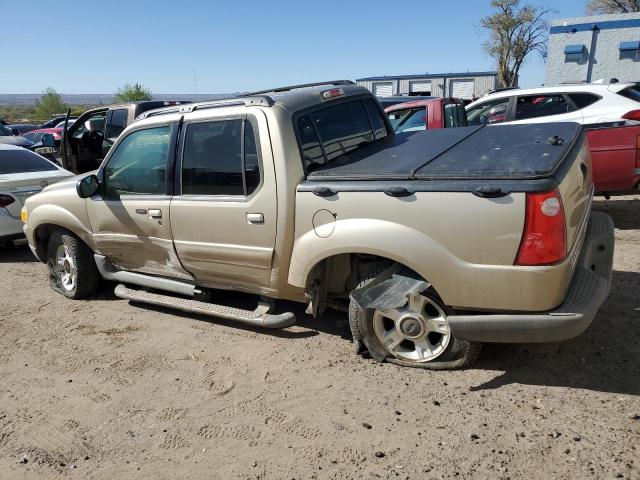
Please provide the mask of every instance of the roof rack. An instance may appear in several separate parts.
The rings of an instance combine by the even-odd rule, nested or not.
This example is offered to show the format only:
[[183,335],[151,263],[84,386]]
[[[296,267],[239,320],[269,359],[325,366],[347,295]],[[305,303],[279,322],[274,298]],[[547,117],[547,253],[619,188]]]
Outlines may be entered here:
[[355,83],[350,80],[335,80],[331,81],[328,81],[312,83],[294,85],[264,90],[252,92],[243,93],[238,96],[243,97],[259,95],[269,93],[275,93],[289,91],[295,89],[313,87],[327,85],[354,85]]

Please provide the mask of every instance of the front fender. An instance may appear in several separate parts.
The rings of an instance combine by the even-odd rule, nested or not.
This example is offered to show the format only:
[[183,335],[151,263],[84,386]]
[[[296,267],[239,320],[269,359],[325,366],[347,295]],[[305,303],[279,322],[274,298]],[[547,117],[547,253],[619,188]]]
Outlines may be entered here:
[[36,206],[29,212],[27,222],[24,228],[24,231],[30,246],[33,248],[38,248],[36,237],[39,228],[46,226],[51,226],[60,227],[70,231],[76,235],[94,251],[97,251],[89,224],[85,225],[79,218],[66,209],[55,204],[45,203]]
[[333,233],[325,238],[320,237],[312,230],[299,237],[294,244],[288,279],[289,283],[298,287],[305,288],[309,274],[316,265],[323,260],[336,255],[348,253],[372,254],[395,261],[415,271],[432,284],[445,301],[449,289],[445,277],[456,270],[455,265],[462,263],[445,248],[428,236],[409,227],[388,221],[371,219],[346,219],[336,221]]

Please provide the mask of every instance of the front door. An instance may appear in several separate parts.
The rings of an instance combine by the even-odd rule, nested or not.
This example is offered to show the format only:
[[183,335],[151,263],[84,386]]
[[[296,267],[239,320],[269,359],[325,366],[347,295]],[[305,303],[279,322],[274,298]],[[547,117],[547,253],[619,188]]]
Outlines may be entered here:
[[100,193],[87,200],[87,209],[95,241],[101,252],[115,265],[124,269],[153,274],[191,278],[178,261],[173,245],[171,231],[170,207],[171,197],[167,177],[172,141],[176,125],[161,125],[133,131],[120,141],[102,169],[102,185]]
[[186,115],[182,138],[182,155],[177,174],[179,184],[171,205],[171,215],[175,246],[182,264],[195,278],[197,283],[214,287],[223,286],[263,292],[269,287],[276,232],[277,203],[274,167],[264,114],[257,109],[255,115],[246,115],[216,120],[189,120]]

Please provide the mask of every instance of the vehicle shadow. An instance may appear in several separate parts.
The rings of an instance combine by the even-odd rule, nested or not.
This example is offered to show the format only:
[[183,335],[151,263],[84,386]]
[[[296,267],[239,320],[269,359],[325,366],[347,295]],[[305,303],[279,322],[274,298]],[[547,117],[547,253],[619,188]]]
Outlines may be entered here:
[[613,196],[610,200],[598,199],[593,204],[593,210],[601,211],[608,214],[612,217],[616,229],[625,230],[640,230],[640,194],[635,198],[624,197],[626,199],[617,199]]
[[640,311],[636,310],[640,307],[640,273],[615,271],[610,297],[604,303],[590,327],[578,337],[561,343],[516,345],[498,344],[486,344],[475,368],[504,372],[487,382],[471,387],[471,391],[496,389],[509,384],[521,384],[578,388],[601,392],[640,395]]
[[18,241],[13,247],[0,247],[0,263],[19,263],[36,262],[38,261],[30,250],[26,242],[22,242]]

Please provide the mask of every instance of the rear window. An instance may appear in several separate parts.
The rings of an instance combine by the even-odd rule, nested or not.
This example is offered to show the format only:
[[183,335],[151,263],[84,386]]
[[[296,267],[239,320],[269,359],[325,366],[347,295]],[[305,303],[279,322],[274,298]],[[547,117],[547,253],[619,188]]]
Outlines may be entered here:
[[372,99],[344,102],[312,112],[297,119],[296,124],[302,151],[305,168],[309,171],[357,148],[374,142],[388,135],[382,114]]
[[0,150],[0,175],[20,173],[48,171],[56,171],[57,167],[45,159],[34,153],[28,150],[12,150]]
[[600,99],[598,95],[587,93],[570,93],[569,96],[578,109],[584,108],[594,103]]
[[460,103],[448,103],[444,105],[444,128],[451,128],[467,126],[467,118],[465,109],[464,104]]
[[634,86],[628,87],[619,92],[617,93],[622,96],[633,100],[637,102],[640,102],[640,85],[636,85]]

